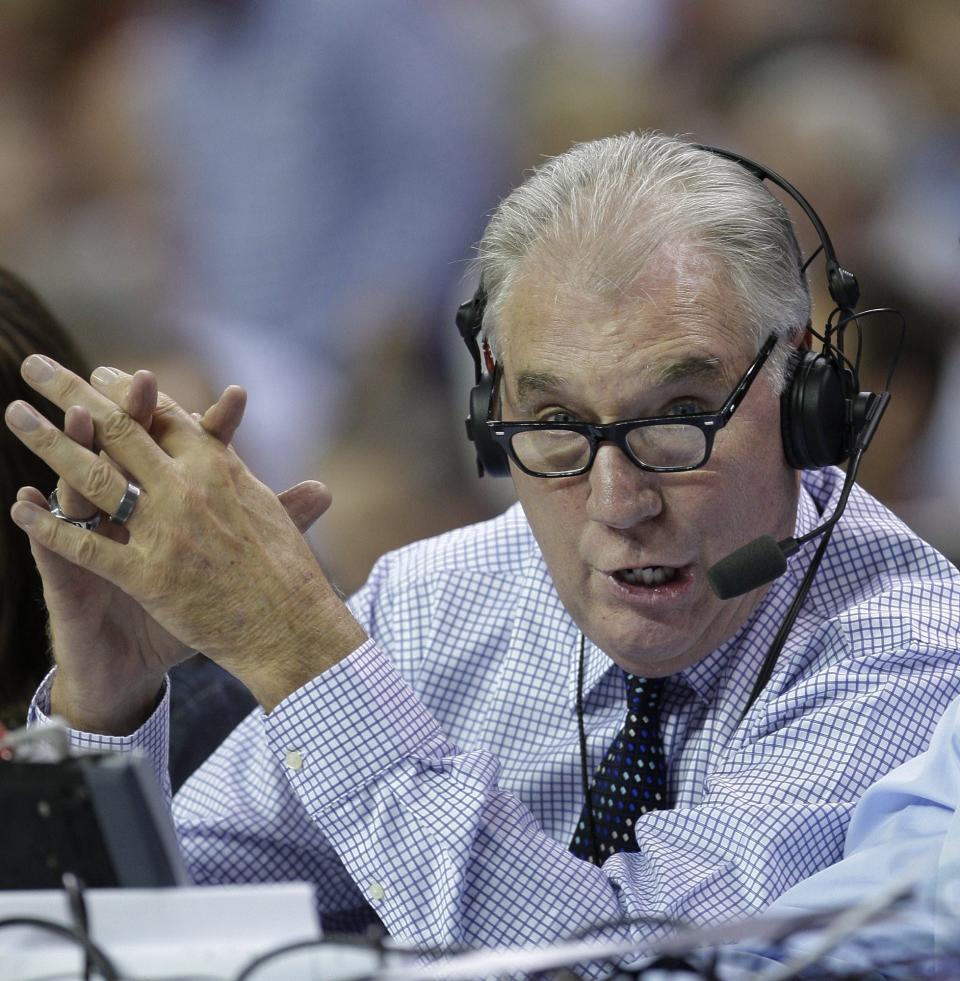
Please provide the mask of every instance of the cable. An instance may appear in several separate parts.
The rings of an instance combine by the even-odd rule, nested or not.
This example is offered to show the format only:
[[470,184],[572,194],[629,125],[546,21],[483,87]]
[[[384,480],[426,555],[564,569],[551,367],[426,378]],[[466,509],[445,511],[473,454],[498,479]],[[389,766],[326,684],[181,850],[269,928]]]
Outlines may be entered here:
[[[832,536],[835,524],[830,524],[823,533],[814,556],[809,565],[801,583],[763,663],[741,716],[741,722],[750,710],[772,676],[777,660],[788,635],[793,626],[820,565],[827,546]],[[854,480],[850,480],[844,484],[852,486]],[[849,471],[855,474],[855,470]]]
[[[390,955],[408,955],[412,957],[426,957],[437,958],[471,952],[472,948],[451,946],[442,948],[413,946],[390,942],[385,935],[376,936],[352,934],[325,934],[322,938],[310,940],[297,941],[277,947],[257,956],[241,968],[240,972],[233,977],[231,981],[250,981],[258,969],[268,962],[284,955],[314,948],[341,946],[360,950],[364,949],[377,954],[381,969],[385,966],[386,958]],[[367,975],[358,975],[353,981],[359,981]]]
[[72,941],[83,949],[105,981],[121,981],[121,976],[117,969],[101,948],[88,937],[74,929],[52,920],[29,916],[0,919],[0,929],[8,927],[32,927],[45,930]]
[[594,816],[592,792],[587,766],[587,751],[583,699],[583,684],[585,653],[585,635],[581,631],[580,638],[577,684],[577,697],[576,704],[580,750],[581,774],[584,796],[586,813],[591,842],[591,850],[594,864],[599,868],[603,865],[600,856]]
[[821,242],[817,247],[806,259],[803,263],[800,270],[801,276],[806,273],[807,269],[811,263],[823,250],[823,243]]
[[[89,941],[90,940],[88,911],[83,891],[83,885],[80,879],[72,872],[65,872],[61,879],[67,897],[68,905],[74,928],[78,933]],[[84,953],[83,981],[90,981],[92,964],[89,952]]]
[[761,976],[757,981],[785,981],[799,976],[804,969],[817,963],[823,956],[836,948],[856,930],[890,909],[896,903],[913,895],[915,882],[911,881],[905,882],[901,879],[861,904],[845,911],[834,919],[818,942],[807,952]]

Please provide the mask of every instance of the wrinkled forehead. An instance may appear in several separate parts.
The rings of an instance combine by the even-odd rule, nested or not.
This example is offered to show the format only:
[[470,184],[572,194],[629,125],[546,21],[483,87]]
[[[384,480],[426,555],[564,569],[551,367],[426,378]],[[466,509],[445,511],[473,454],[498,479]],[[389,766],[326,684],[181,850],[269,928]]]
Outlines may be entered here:
[[617,275],[605,276],[597,266],[563,257],[532,255],[524,264],[504,300],[498,320],[498,349],[507,367],[531,369],[530,357],[551,359],[551,351],[569,348],[569,356],[591,351],[614,362],[639,350],[652,349],[663,353],[652,370],[665,381],[672,372],[681,375],[718,369],[722,373],[739,363],[745,353],[751,353],[755,342],[742,305],[722,267],[699,250],[688,248],[661,249],[642,264]]

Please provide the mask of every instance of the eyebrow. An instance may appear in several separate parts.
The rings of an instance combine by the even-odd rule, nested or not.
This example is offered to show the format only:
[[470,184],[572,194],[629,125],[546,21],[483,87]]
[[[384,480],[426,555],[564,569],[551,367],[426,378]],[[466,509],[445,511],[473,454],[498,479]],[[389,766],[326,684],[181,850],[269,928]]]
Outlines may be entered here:
[[528,370],[520,373],[515,382],[517,400],[521,401],[534,395],[549,394],[562,390],[564,383],[561,377],[550,372]]
[[[691,357],[656,364],[650,367],[650,381],[653,386],[661,386],[696,379],[723,381],[727,378],[721,360],[715,356]],[[551,394],[563,390],[566,383],[562,377],[552,372],[530,370],[519,373],[515,382],[517,400],[521,401],[535,395]]]
[[651,379],[654,385],[662,385],[697,378],[724,380],[726,375],[721,360],[713,355],[703,357],[690,357],[679,360],[652,366],[651,373]]

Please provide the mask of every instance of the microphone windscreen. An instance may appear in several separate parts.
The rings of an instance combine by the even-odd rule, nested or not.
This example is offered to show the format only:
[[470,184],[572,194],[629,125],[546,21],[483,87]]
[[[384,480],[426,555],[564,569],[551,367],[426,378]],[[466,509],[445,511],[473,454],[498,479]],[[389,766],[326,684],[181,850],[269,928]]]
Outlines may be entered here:
[[708,581],[717,597],[724,600],[742,595],[783,575],[787,567],[786,557],[780,544],[768,534],[754,540],[713,565],[708,572]]

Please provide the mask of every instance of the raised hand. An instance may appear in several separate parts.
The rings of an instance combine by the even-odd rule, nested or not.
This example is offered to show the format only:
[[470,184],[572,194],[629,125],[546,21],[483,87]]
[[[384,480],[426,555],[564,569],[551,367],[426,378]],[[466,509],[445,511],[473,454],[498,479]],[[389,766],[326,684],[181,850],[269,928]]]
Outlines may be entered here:
[[[142,704],[155,697],[165,671],[160,665],[181,660],[191,653],[144,612],[142,607],[110,582],[69,562],[33,539],[30,546],[43,583],[53,651],[70,651],[60,666],[53,694],[53,710],[60,711],[61,693],[72,692],[74,724],[79,728],[97,728],[97,718],[79,710],[90,705],[97,713],[103,712],[104,692],[112,692],[110,728],[131,729],[137,720],[128,717],[127,702],[133,702],[135,715]],[[157,385],[150,372],[138,372],[116,396],[132,417],[148,428],[157,402]],[[90,449],[94,441],[94,427],[88,410],[73,405],[66,410],[64,432],[79,445]],[[99,509],[61,479],[56,490],[62,513],[78,518],[95,517]],[[123,542],[127,536],[123,528],[103,520],[95,533]],[[37,488],[21,488],[16,500],[46,506],[46,500]],[[120,651],[120,656],[108,660],[102,657],[102,650]]]
[[[234,638],[251,636],[246,612],[215,594],[231,581],[223,566],[237,574],[241,567],[256,581],[250,558],[267,543],[262,536],[212,535],[201,513],[191,514],[186,532],[180,515],[171,529],[162,527],[169,509],[156,507],[155,500],[178,500],[181,511],[203,491],[191,477],[196,465],[221,488],[226,475],[242,475],[241,485],[262,495],[269,528],[282,527],[284,547],[297,556],[297,567],[310,581],[322,580],[325,600],[331,592],[299,535],[329,505],[329,494],[315,481],[299,485],[277,498],[253,478],[233,452],[225,447],[243,416],[243,390],[229,388],[202,418],[192,417],[158,394],[151,374],[95,373],[95,388],[46,359],[29,359],[50,377],[26,380],[68,411],[64,436],[23,403],[15,403],[7,413],[12,430],[64,477],[58,491],[63,512],[85,518],[95,510],[114,511],[128,480],[105,456],[98,458],[89,449],[94,432],[99,443],[145,490],[127,527],[102,522],[97,534],[74,528],[49,516],[39,490],[23,489],[13,510],[14,519],[27,529],[45,584],[58,666],[53,708],[79,727],[112,732],[130,731],[152,708],[164,671],[197,647],[231,667]],[[226,538],[248,561],[210,562],[203,551],[222,547]],[[216,584],[200,600],[195,583],[204,579]],[[296,677],[305,680],[302,663]],[[249,629],[238,629],[238,617]],[[259,586],[251,591],[264,599]]]

